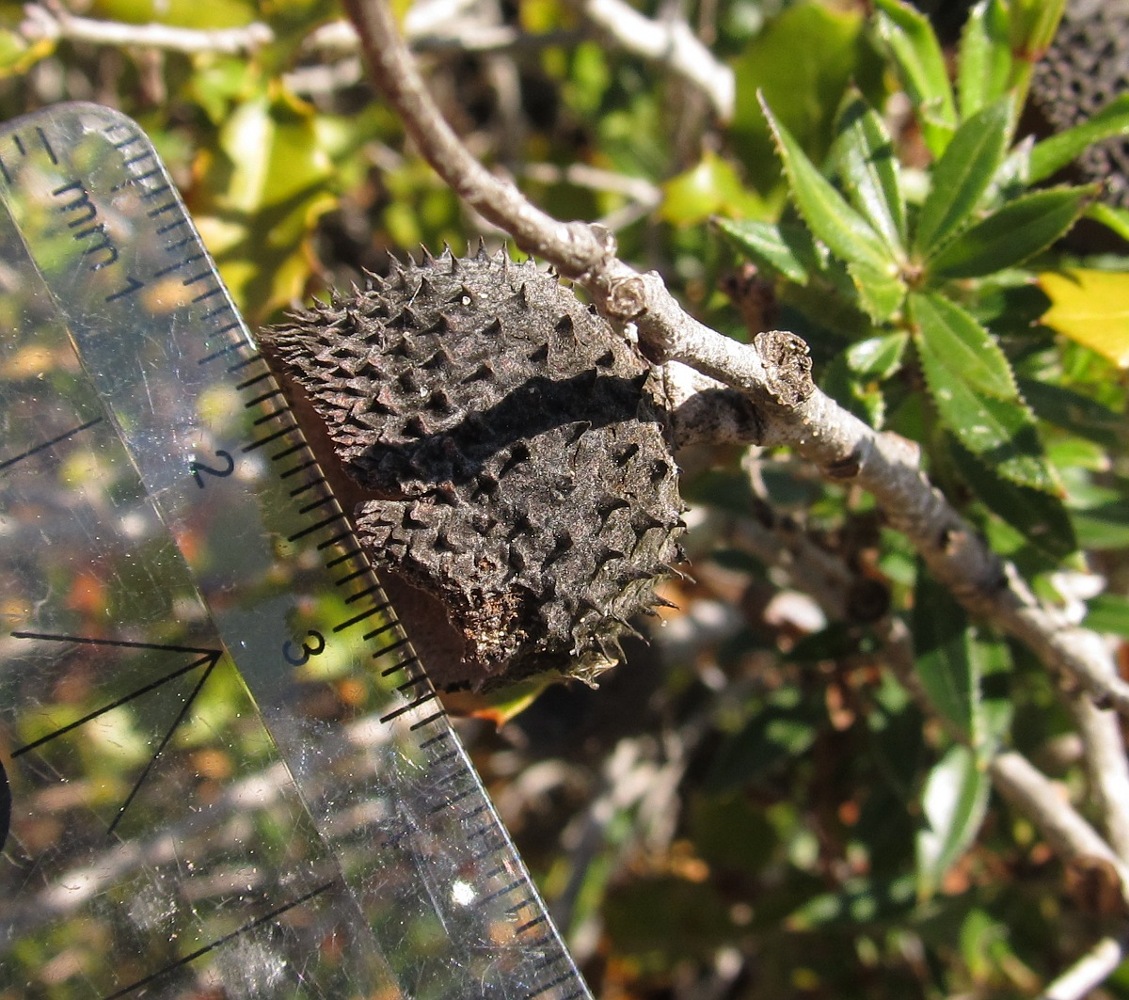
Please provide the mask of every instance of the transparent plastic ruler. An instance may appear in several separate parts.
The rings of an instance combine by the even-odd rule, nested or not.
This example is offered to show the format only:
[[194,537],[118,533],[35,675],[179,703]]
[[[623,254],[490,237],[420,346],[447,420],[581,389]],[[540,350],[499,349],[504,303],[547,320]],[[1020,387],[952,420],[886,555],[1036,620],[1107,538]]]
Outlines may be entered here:
[[0,998],[64,998],[512,998],[562,1000],[589,996],[383,593],[151,144],[132,121],[101,107],[78,104],[52,108],[0,128],[0,786]]

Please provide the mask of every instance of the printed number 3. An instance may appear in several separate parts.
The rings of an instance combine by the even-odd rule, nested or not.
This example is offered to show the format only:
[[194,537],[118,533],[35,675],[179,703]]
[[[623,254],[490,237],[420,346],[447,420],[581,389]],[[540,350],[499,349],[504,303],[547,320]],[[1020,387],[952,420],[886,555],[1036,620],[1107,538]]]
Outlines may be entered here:
[[311,638],[299,646],[294,641],[287,641],[283,646],[282,654],[286,662],[294,666],[300,666],[305,664],[314,656],[318,655],[324,651],[326,646],[326,641],[323,635],[315,630],[309,630],[307,635]]

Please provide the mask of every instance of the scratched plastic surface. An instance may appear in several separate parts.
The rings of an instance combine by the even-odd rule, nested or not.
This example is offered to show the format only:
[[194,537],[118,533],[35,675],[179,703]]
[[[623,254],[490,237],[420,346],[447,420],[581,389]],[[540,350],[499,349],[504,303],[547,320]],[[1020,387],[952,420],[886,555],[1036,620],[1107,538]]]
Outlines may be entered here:
[[109,997],[544,998],[589,997],[352,534],[147,140],[132,121],[93,105],[64,105],[0,129],[0,787],[0,999]]

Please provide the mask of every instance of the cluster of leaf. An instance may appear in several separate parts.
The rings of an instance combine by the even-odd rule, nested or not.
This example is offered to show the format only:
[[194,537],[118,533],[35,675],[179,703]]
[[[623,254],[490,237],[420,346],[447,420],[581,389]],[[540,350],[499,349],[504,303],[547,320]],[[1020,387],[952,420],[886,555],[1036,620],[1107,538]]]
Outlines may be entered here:
[[[1048,304],[1035,289],[1035,261],[1088,213],[1124,237],[1129,231],[1126,215],[1099,203],[1097,186],[1041,185],[1096,140],[1129,132],[1129,96],[1123,95],[1089,122],[1036,144],[1016,137],[1030,69],[1029,53],[1043,50],[1053,34],[1063,4],[1027,4],[985,0],[974,7],[960,39],[955,89],[950,80],[941,46],[927,18],[899,0],[878,0],[872,26],[916,112],[929,167],[907,170],[885,120],[858,90],[849,90],[839,105],[830,153],[821,170],[765,104],[793,207],[780,222],[726,221],[719,224],[751,261],[784,282],[782,298],[800,310],[828,341],[840,345],[824,376],[824,388],[877,427],[886,424],[923,442],[935,478],[967,489],[1053,563],[1076,550],[1075,532],[1063,502],[1063,482],[1043,443],[1037,418],[1061,424],[1064,396],[1087,413],[1096,408],[1087,398],[1032,385],[1041,328],[1034,324]],[[928,392],[928,407],[906,406],[922,384]],[[1116,417],[1107,412],[1100,423],[1112,427]]]
[[[920,442],[931,477],[1054,599],[1048,571],[1085,565],[1075,553],[1125,546],[1123,382],[1115,368],[1127,349],[1104,326],[1122,312],[1129,285],[1125,259],[1104,260],[1112,271],[1069,268],[1059,243],[1084,216],[1127,239],[1129,216],[1100,203],[1098,187],[1051,183],[1092,142],[1129,133],[1129,97],[1122,95],[1087,123],[1039,142],[1019,135],[1032,53],[1046,48],[1063,5],[983,0],[973,8],[957,49],[955,87],[930,21],[900,0],[877,0],[869,28],[913,107],[916,127],[896,133],[859,88],[847,87],[837,102],[826,159],[819,165],[766,101],[761,102],[783,171],[790,202],[779,221],[721,219],[717,224],[744,257],[772,280],[788,326],[808,336],[826,391],[874,427],[891,429]],[[908,573],[888,572],[913,633],[917,680],[954,739],[940,739],[939,758],[906,784],[904,803],[926,820],[913,837],[916,890],[922,900],[936,893],[979,836],[990,809],[986,762],[1005,742],[1035,737],[1030,713],[1016,721],[1017,708],[1035,696],[1024,653],[971,622],[952,596],[912,563]],[[724,744],[723,758],[733,773],[751,772],[777,710],[770,704]],[[1104,596],[1099,605],[1124,635],[1124,603]],[[889,539],[884,570],[897,562],[898,541]],[[819,729],[807,712],[802,723],[813,740]],[[799,725],[795,706],[788,706],[789,726]]]

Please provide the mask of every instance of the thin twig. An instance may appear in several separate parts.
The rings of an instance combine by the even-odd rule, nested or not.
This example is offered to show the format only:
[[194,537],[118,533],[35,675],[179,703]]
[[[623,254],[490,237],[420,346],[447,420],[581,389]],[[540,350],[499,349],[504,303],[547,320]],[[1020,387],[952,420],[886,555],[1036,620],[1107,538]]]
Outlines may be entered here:
[[873,493],[893,526],[906,535],[932,571],[968,609],[1027,644],[1051,670],[1129,716],[1129,686],[1118,677],[1108,651],[1098,635],[1075,626],[1054,608],[1040,601],[1010,567],[1003,565],[972,528],[922,474],[918,449],[904,438],[874,431],[824,394],[812,383],[806,345],[791,333],[761,333],[753,346],[742,345],[701,324],[682,309],[656,273],[641,274],[616,258],[611,237],[579,222],[563,223],[532,205],[514,185],[491,174],[470,154],[437,110],[383,0],[345,0],[373,78],[398,113],[408,133],[435,170],[476,211],[509,234],[521,248],[548,261],[584,287],[602,313],[616,323],[635,325],[641,349],[656,363],[679,361],[741,392],[760,409],[757,444],[789,446],[835,480],[854,483]]
[[1094,858],[1109,864],[1120,879],[1122,895],[1129,898],[1129,868],[1113,851],[1097,831],[1073,808],[1054,784],[1019,753],[1010,751],[998,755],[989,763],[989,774],[997,791],[1037,826],[1041,834],[1059,857],[1064,860]]
[[1040,1000],[1083,1000],[1113,973],[1126,957],[1126,938],[1129,932],[1124,932],[1120,937],[1104,936],[1080,959],[1068,970],[1049,984],[1040,996]]
[[683,20],[655,21],[649,19],[621,0],[579,0],[577,5],[584,17],[626,50],[660,63],[704,94],[708,99],[719,119],[724,122],[731,120],[735,111],[736,88],[734,71],[716,59],[711,51],[702,44]]
[[27,4],[24,9],[25,19],[21,26],[21,35],[30,40],[48,39],[52,40],[65,39],[105,46],[124,47],[132,46],[190,53],[240,54],[255,51],[274,40],[274,31],[259,21],[239,28],[205,30],[176,27],[157,23],[133,24],[93,19],[71,14],[59,4]]
[[1095,802],[1111,847],[1122,860],[1129,864],[1129,762],[1118,716],[1112,711],[1100,709],[1085,697],[1069,698],[1069,706],[1082,739],[1083,755],[1092,796]]

